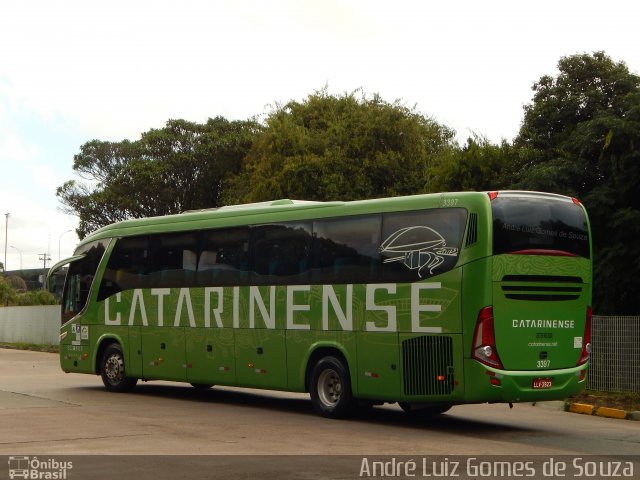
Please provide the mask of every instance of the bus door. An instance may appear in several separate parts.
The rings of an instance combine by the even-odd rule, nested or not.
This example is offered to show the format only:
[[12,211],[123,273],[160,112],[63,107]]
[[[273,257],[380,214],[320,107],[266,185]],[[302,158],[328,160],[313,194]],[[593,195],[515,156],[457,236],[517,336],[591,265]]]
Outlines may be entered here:
[[77,371],[92,374],[94,363],[89,360],[91,349],[91,335],[95,335],[95,323],[87,313],[92,306],[90,300],[90,294],[98,266],[104,254],[108,240],[92,242],[78,249],[74,257],[63,261],[54,266],[49,273],[50,278],[58,268],[69,262],[63,293],[61,311],[61,320],[63,336],[60,347],[61,352],[60,359],[62,368],[66,371]]

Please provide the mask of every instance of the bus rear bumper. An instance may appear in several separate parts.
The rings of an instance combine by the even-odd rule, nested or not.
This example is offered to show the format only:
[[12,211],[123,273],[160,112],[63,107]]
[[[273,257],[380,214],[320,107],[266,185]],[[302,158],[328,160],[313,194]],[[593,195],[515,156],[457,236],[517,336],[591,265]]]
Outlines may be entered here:
[[465,359],[465,401],[470,403],[481,402],[521,402],[555,400],[562,400],[581,391],[585,388],[588,368],[588,363],[568,369],[531,371],[517,371],[501,370],[485,366],[474,359]]

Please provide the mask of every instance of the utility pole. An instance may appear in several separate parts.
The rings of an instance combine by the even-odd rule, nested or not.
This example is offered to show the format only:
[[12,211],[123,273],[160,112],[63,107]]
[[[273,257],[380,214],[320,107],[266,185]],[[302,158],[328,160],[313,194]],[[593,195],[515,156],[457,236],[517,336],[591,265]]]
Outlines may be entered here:
[[46,289],[46,268],[47,261],[51,260],[50,256],[46,253],[41,253],[43,254],[39,254],[39,260],[43,261],[43,278],[42,283],[43,289]]

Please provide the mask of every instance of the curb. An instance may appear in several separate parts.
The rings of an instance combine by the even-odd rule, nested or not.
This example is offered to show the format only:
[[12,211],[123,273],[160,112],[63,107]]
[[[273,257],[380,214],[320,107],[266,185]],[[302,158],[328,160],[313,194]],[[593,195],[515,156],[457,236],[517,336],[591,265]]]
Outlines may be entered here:
[[627,412],[623,410],[619,409],[612,408],[606,407],[599,407],[595,413],[596,415],[611,418],[625,419],[627,416]]
[[593,405],[577,403],[571,403],[569,406],[569,411],[573,413],[577,413],[581,414],[592,415],[593,413],[593,409],[594,409]]
[[624,419],[640,421],[640,411],[629,412],[621,409],[606,407],[600,407],[596,409],[594,405],[579,403],[565,403],[565,411],[588,415],[592,415],[609,418],[620,419]]

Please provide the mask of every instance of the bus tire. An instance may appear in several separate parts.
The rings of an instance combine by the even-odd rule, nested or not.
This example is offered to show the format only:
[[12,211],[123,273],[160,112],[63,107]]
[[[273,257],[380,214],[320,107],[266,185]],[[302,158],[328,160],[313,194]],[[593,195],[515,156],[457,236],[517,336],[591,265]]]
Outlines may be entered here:
[[328,356],[320,359],[313,368],[309,388],[312,404],[317,413],[328,418],[345,418],[351,413],[354,402],[352,394],[349,373],[343,361],[333,356]]
[[403,412],[416,416],[425,417],[436,416],[446,412],[453,406],[449,404],[428,406],[416,406],[409,403],[403,402],[399,402],[399,406],[405,411]]
[[102,380],[107,390],[115,392],[129,392],[136,384],[139,379],[126,376],[124,356],[122,349],[118,343],[112,343],[106,349],[102,358],[101,367],[100,371]]

